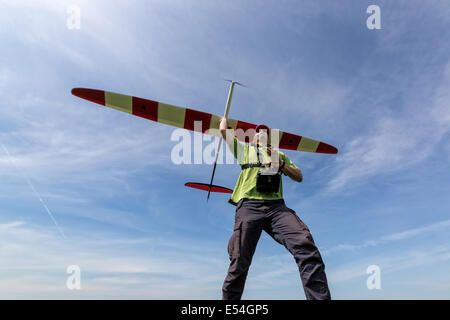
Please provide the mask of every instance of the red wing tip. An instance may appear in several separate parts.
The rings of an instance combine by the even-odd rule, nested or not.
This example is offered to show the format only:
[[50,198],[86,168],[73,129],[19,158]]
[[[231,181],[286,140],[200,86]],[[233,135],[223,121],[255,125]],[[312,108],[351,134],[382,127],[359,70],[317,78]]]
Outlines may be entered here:
[[336,154],[338,153],[338,149],[332,146],[330,146],[329,151],[328,153],[331,154]]
[[316,153],[334,154],[336,154],[338,153],[338,149],[333,146],[330,145],[322,142],[320,142],[318,147],[316,151]]
[[105,105],[105,91],[101,90],[94,89],[80,88],[73,88],[71,91],[72,95],[98,104]]
[[81,94],[83,89],[81,88],[74,88],[71,90],[71,94],[75,96],[80,97]]

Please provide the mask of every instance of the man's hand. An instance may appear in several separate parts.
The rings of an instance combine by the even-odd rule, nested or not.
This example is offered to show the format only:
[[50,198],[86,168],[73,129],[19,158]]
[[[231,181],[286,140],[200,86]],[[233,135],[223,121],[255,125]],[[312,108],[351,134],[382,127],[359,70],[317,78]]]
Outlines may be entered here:
[[272,149],[272,147],[268,147],[267,150],[267,154],[271,157],[271,161],[266,163],[263,163],[263,165],[267,166],[271,165],[272,166],[281,166],[283,162],[282,159],[280,163],[280,159],[279,154],[277,150]]
[[224,139],[226,139],[226,131],[228,126],[227,122],[227,118],[223,117],[221,120],[219,128],[221,134]]

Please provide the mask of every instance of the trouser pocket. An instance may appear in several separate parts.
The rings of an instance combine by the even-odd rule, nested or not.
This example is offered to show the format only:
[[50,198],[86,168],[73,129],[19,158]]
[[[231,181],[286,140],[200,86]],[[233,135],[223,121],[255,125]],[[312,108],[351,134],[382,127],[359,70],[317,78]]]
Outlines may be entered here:
[[228,251],[230,258],[236,258],[240,256],[241,246],[241,241],[242,225],[242,221],[235,223],[233,233],[230,239],[229,240],[228,247]]
[[293,214],[296,219],[300,225],[302,229],[308,231],[306,232],[310,232],[309,228],[306,225],[300,218],[294,210],[285,206],[285,210],[289,211],[292,215]]

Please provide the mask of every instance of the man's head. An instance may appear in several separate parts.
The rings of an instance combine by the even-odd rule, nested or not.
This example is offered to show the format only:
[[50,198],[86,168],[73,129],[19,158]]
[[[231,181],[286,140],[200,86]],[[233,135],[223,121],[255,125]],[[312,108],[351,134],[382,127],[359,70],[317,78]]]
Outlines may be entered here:
[[269,145],[270,143],[270,129],[268,126],[261,124],[262,125],[258,125],[255,130],[256,132],[253,141],[253,143],[263,145]]

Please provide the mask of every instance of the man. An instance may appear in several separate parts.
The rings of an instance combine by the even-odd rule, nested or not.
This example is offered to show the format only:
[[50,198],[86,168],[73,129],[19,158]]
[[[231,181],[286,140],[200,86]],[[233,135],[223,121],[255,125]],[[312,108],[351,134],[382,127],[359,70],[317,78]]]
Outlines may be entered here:
[[324,263],[311,235],[310,231],[293,210],[285,205],[282,192],[281,173],[300,183],[303,178],[300,170],[284,153],[273,150],[270,146],[269,128],[265,126],[258,126],[254,137],[253,144],[247,145],[228,133],[233,130],[228,130],[227,119],[223,118],[220,124],[220,131],[228,146],[241,165],[242,170],[230,199],[231,203],[236,205],[234,230],[228,244],[228,251],[230,259],[230,264],[227,275],[222,288],[224,300],[237,300],[241,299],[250,264],[262,231],[266,232],[275,240],[284,246],[293,255],[298,266],[306,298],[310,300],[326,300],[331,299],[326,277]]

